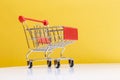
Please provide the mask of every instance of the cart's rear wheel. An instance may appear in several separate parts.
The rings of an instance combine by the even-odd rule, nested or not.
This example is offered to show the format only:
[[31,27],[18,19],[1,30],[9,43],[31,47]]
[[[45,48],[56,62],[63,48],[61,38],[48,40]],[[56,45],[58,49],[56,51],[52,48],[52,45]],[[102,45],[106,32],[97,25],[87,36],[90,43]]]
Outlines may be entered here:
[[54,60],[54,62],[55,68],[59,68],[60,66],[60,61],[58,60]]
[[47,60],[47,63],[48,67],[51,67],[52,63],[51,60]]
[[27,61],[27,64],[28,68],[32,68],[33,64],[32,61],[28,60],[30,61]]
[[72,67],[74,66],[74,60],[70,59],[69,60],[69,66]]

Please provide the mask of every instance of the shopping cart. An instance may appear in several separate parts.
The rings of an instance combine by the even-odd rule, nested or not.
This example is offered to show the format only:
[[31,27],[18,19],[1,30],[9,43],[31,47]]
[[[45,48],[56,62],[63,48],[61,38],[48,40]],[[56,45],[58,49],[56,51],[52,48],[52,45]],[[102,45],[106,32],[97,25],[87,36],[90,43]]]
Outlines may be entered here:
[[[68,60],[70,68],[71,67],[75,66],[74,65],[74,60],[71,58],[69,58],[63,57],[63,53],[65,49],[66,46],[72,43],[77,40],[78,40],[78,32],[76,28],[67,27],[63,26],[51,26],[53,27],[48,26],[48,21],[46,20],[41,21],[39,20],[28,18],[21,16],[19,16],[19,20],[22,24],[26,39],[27,43],[29,49],[26,55],[26,57],[28,68],[32,68],[33,64],[32,62],[35,61],[47,60],[47,66],[51,68],[52,60],[54,60],[54,64],[56,68],[59,68],[60,66],[60,60]],[[44,54],[44,58],[38,58],[32,59],[28,57],[34,52],[43,52]],[[60,53],[60,57],[58,58],[50,58],[51,53],[57,48],[61,48],[62,49]],[[32,25],[28,25],[26,22],[28,21],[33,24]],[[42,25],[40,24],[38,24],[38,23],[42,23]],[[37,23],[36,25],[35,23],[37,22]]]

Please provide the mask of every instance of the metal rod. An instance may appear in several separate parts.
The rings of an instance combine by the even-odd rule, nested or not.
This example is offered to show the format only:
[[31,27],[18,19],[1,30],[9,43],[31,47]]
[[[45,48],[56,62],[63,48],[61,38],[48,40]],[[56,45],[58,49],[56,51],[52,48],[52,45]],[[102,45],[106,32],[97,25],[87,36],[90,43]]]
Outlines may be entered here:
[[58,39],[59,42],[60,38],[59,32],[57,28],[56,26],[56,28]]
[[[56,41],[55,32],[53,32],[53,36],[56,43]],[[53,31],[53,28],[52,29]]]
[[26,39],[28,48],[30,48],[30,46],[28,40],[27,34],[25,28],[24,23],[22,23],[23,28]]
[[[38,34],[37,30],[34,30],[35,39],[34,42],[36,45],[35,47],[38,47],[38,40],[37,39],[38,37],[37,32]],[[37,24],[36,26],[33,27],[36,28],[37,28]]]
[[[53,27],[47,27],[35,28],[38,29],[47,29],[52,28],[56,28],[56,26]],[[29,28],[29,30],[34,30],[34,28]],[[64,28],[61,26],[57,26],[59,28]]]

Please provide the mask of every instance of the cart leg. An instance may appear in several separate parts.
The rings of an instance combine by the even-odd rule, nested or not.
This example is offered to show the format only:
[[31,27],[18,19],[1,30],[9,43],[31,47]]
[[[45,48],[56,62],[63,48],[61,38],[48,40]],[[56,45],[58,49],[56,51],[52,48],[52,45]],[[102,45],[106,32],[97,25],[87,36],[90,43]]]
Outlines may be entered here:
[[48,52],[47,54],[47,58],[49,58],[51,53],[53,52]]
[[63,57],[63,53],[65,50],[65,48],[63,47],[60,53],[60,57]]
[[29,56],[32,52],[32,50],[29,50],[26,55],[26,60],[29,61]]
[[47,53],[49,53],[48,49],[49,51],[49,46],[46,51],[44,53],[45,58],[48,58],[49,54]]

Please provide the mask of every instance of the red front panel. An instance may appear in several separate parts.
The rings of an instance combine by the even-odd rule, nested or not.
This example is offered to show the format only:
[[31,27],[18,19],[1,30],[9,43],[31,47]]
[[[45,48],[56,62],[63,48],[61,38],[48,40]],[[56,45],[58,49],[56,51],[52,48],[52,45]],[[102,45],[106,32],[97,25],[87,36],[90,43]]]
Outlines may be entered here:
[[50,40],[49,39],[44,37],[45,38],[37,38],[38,42],[39,43],[46,44],[50,44]]
[[78,32],[77,28],[64,27],[64,40],[78,40]]

